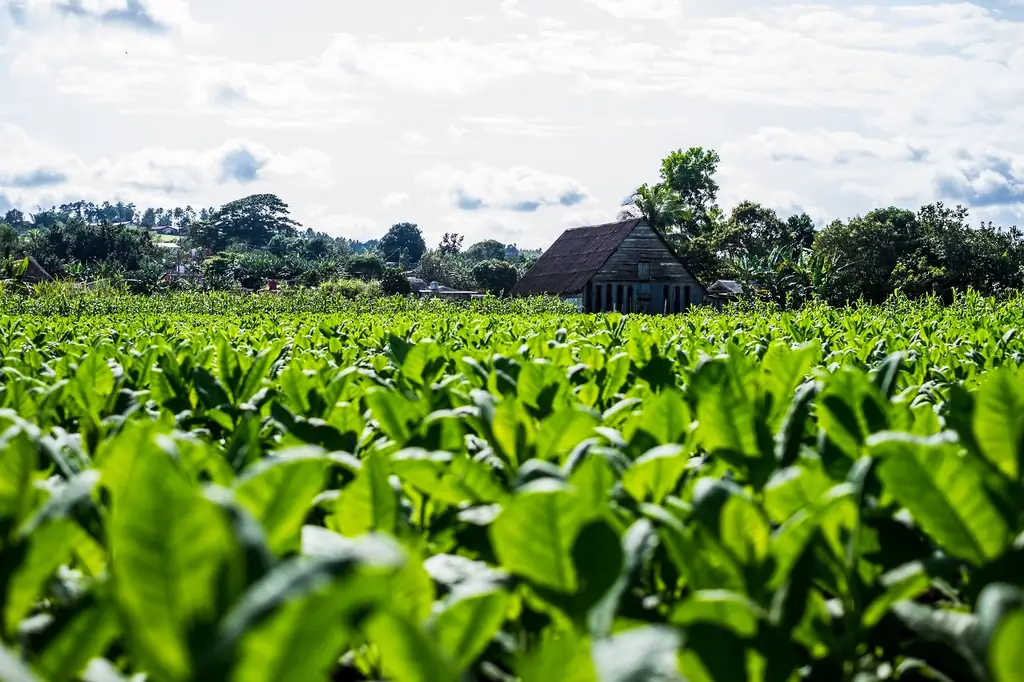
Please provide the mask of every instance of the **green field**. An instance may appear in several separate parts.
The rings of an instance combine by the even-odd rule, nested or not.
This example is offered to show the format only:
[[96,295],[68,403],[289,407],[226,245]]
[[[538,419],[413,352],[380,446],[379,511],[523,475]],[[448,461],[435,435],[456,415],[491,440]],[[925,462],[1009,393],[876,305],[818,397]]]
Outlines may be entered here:
[[791,313],[754,306],[660,318],[575,315],[553,301],[449,303],[187,294],[148,298],[76,294],[0,300],[0,680],[109,680],[273,682],[331,680],[590,682],[665,680],[958,680],[1006,682],[1024,679],[1024,343],[1024,301],[962,297],[951,305],[905,302],[841,309],[813,305]]

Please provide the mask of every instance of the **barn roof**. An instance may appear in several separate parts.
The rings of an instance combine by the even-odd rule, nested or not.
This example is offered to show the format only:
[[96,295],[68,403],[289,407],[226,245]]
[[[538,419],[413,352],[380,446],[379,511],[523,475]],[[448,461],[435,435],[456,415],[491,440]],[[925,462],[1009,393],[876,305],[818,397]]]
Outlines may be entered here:
[[613,223],[575,228],[565,231],[539,259],[511,291],[512,295],[526,295],[547,294],[568,295],[580,292],[588,281],[597,273],[621,243],[644,219],[635,218]]
[[734,280],[718,280],[707,288],[707,295],[718,297],[731,297],[743,295],[743,285]]

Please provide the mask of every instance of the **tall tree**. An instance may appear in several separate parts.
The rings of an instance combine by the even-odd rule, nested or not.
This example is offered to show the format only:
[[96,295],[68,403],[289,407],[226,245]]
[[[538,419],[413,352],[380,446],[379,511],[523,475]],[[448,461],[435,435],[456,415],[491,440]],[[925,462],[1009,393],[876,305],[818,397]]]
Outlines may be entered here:
[[456,233],[445,233],[445,234],[438,248],[439,253],[443,255],[451,255],[459,253],[461,251],[464,238],[463,236]]
[[390,262],[397,262],[401,255],[403,250],[408,250],[409,260],[413,263],[417,263],[426,251],[427,247],[421,231],[415,224],[405,222],[393,225],[380,241],[378,247],[385,261]]
[[713,212],[717,207],[717,198],[719,187],[714,177],[721,159],[715,150],[693,147],[686,150],[678,150],[670,154],[662,161],[661,174],[662,183],[676,193],[686,213],[681,225],[690,234],[705,232],[711,227]]
[[506,246],[502,243],[493,239],[488,239],[473,244],[466,250],[465,254],[468,259],[474,262],[479,262],[491,260],[505,260],[506,252]]
[[300,224],[289,217],[290,212],[287,204],[274,194],[256,194],[227,203],[209,217],[209,221],[214,232],[218,234],[228,243],[241,243],[256,248],[264,248],[275,235],[294,236]]

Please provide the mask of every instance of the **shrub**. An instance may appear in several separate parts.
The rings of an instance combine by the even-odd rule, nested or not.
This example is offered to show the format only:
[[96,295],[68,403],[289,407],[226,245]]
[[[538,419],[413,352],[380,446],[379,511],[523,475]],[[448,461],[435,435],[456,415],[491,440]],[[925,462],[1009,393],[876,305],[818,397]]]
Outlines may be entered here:
[[379,280],[383,275],[385,268],[384,262],[379,256],[370,254],[352,256],[347,265],[346,270],[350,277],[354,277],[365,281],[374,280]]
[[368,282],[356,279],[337,279],[323,283],[320,287],[320,291],[328,296],[340,297],[348,299],[369,298],[381,298],[384,294],[380,281],[372,281]]
[[401,270],[394,268],[387,268],[383,274],[381,281],[382,290],[387,295],[408,295],[412,293],[412,287],[410,281]]
[[487,260],[474,267],[473,275],[479,286],[491,293],[500,294],[508,294],[518,281],[519,277],[519,272],[512,264],[498,260]]

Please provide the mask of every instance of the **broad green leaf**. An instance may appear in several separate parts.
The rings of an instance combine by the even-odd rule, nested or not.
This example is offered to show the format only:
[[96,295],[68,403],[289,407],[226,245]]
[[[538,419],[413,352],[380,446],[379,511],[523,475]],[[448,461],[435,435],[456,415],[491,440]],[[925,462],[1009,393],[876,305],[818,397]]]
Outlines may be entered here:
[[672,612],[671,620],[675,624],[686,628],[700,622],[715,624],[730,630],[742,637],[753,637],[758,629],[758,621],[766,615],[762,610],[745,595],[723,590],[704,590],[694,592]]
[[994,682],[1024,682],[1024,611],[1016,611],[1005,618],[999,625],[990,645],[989,664],[993,674]]
[[388,480],[387,464],[379,455],[372,455],[363,460],[363,467],[353,482],[343,489],[335,507],[335,518],[338,530],[345,536],[354,537],[371,532],[394,533],[396,529],[398,508],[395,491]]
[[979,475],[965,462],[956,444],[940,438],[925,439],[899,434],[884,434],[872,440],[871,453],[881,461],[876,471],[887,492],[910,511],[916,523],[947,552],[978,565],[996,558],[1007,548],[1011,539],[1009,527],[986,492]]
[[226,679],[230,668],[230,679],[239,682],[299,682],[324,678],[341,653],[359,616],[386,603],[389,598],[389,580],[404,563],[403,553],[394,542],[382,537],[370,537],[353,540],[337,537],[337,542],[322,547],[317,556],[288,559],[250,588],[223,621],[203,667],[204,679]]
[[536,436],[537,447],[536,456],[541,459],[552,460],[567,453],[580,442],[592,435],[594,427],[599,426],[599,420],[591,412],[578,409],[567,409],[555,413],[545,419],[541,424]]
[[541,479],[520,490],[506,506],[490,528],[491,541],[500,562],[506,570],[526,578],[541,586],[572,595],[577,589],[577,579],[570,553],[585,516],[578,494],[568,486],[552,479]]
[[752,501],[742,495],[732,495],[722,508],[719,528],[722,543],[738,561],[748,565],[760,563],[765,559],[768,552],[770,530],[769,523]]
[[14,632],[21,620],[27,616],[40,597],[46,583],[53,577],[59,566],[68,562],[76,544],[84,533],[71,519],[56,519],[43,525],[27,536],[28,552],[24,561],[15,571],[8,591],[4,619],[7,632]]
[[1016,375],[1005,370],[991,373],[981,387],[977,395],[973,421],[974,435],[984,457],[1012,480],[1017,480],[1020,475],[1024,444],[1024,386]]
[[814,465],[800,465],[777,470],[764,488],[764,508],[774,523],[782,523],[799,511],[815,503],[828,491],[832,484],[827,475]]
[[280,555],[298,548],[300,529],[315,496],[322,490],[326,463],[317,450],[301,450],[289,453],[283,453],[281,457],[263,460],[237,480],[235,491],[239,503],[251,513],[263,526],[270,549],[276,554]]
[[28,433],[16,425],[0,436],[0,521],[8,520],[15,526],[25,519],[31,508],[34,495],[32,480],[37,456],[35,447]]
[[127,637],[137,661],[153,675],[166,680],[189,680],[192,673],[188,637],[191,629],[217,617],[217,592],[225,587],[221,581],[233,555],[233,540],[230,529],[214,504],[201,496],[197,487],[185,478],[168,454],[155,447],[134,452],[124,476],[123,487],[115,498],[108,528],[113,577],[113,593]]
[[772,407],[770,417],[770,426],[777,427],[791,404],[795,390],[808,374],[810,370],[820,359],[821,351],[820,342],[816,340],[797,346],[791,347],[784,341],[776,341],[770,345],[761,362],[762,380],[766,391],[772,398]]
[[657,447],[640,457],[625,472],[622,479],[623,487],[635,499],[640,502],[648,501],[659,505],[666,496],[672,493],[677,485],[690,460],[683,446],[670,444]]
[[506,498],[507,494],[489,467],[484,463],[471,459],[466,455],[441,452],[429,452],[418,449],[406,449],[392,456],[390,461],[392,469],[399,478],[435,499],[445,503],[455,505],[466,502],[475,503],[487,503],[498,502]]
[[79,364],[75,374],[75,389],[86,408],[97,409],[113,391],[115,383],[115,375],[101,352],[97,350],[89,353]]
[[508,595],[503,589],[484,585],[483,587],[458,590],[443,606],[433,619],[430,629],[440,648],[460,671],[470,666],[489,644],[505,620],[509,600]]
[[592,657],[589,638],[581,637],[570,631],[555,633],[551,630],[547,630],[538,648],[527,654],[518,669],[519,677],[522,682],[550,682],[555,679],[561,682],[604,682],[599,676]]
[[96,601],[89,599],[68,614],[58,614],[56,623],[50,625],[48,629],[57,631],[47,634],[48,641],[35,660],[35,668],[51,682],[68,682],[78,679],[78,675],[85,670],[91,660],[104,652],[119,633],[119,625],[114,607],[105,601]]
[[380,652],[384,673],[391,679],[412,682],[456,682],[458,676],[454,667],[439,649],[438,642],[426,635],[421,628],[404,617],[383,611],[372,617],[366,628],[369,639],[375,644]]

